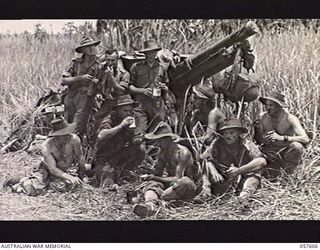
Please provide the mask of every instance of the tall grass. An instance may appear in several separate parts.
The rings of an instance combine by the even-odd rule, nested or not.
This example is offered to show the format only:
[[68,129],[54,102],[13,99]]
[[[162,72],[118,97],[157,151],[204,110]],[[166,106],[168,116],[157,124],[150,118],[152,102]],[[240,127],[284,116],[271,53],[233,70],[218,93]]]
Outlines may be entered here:
[[252,42],[258,57],[256,70],[263,79],[263,92],[267,92],[274,89],[285,93],[288,103],[288,107],[289,111],[298,116],[302,121],[307,130],[313,132],[315,136],[318,132],[319,125],[318,108],[320,101],[319,97],[320,63],[319,55],[320,51],[320,38],[318,34],[305,28],[305,29],[294,30],[274,35],[265,34],[262,36],[253,37]]
[[[301,118],[307,129],[316,133],[318,132],[319,119],[317,115],[319,102],[319,79],[320,65],[319,58],[320,38],[316,31],[313,27],[301,25],[278,32],[273,29],[264,31],[251,39],[257,58],[256,70],[263,79],[263,94],[273,88],[285,92],[288,101],[290,110]],[[33,106],[38,97],[42,95],[45,89],[52,87],[59,87],[59,81],[61,74],[69,63],[71,58],[75,56],[74,48],[79,40],[79,35],[68,36],[58,35],[50,35],[42,43],[29,33],[18,35],[4,36],[0,37],[0,97],[0,126],[8,128],[8,122],[12,114],[23,112]],[[214,42],[226,35],[221,28],[217,33],[214,28],[218,27],[218,22],[214,20],[208,21],[191,22],[187,20],[134,20],[130,22],[123,20],[108,23],[109,30],[98,37],[103,41],[101,47],[118,47],[125,50],[141,48],[142,38],[138,40],[140,32],[144,38],[151,35],[164,47],[171,47],[171,39],[176,39],[175,48],[182,53],[197,52],[207,46],[210,42]],[[141,43],[135,46],[131,46],[137,41]],[[174,33],[168,32],[175,29]],[[242,25],[236,22],[236,26]],[[132,24],[136,24],[135,29]],[[127,42],[123,37],[127,37]]]
[[[319,109],[320,99],[319,95],[320,65],[320,38],[315,27],[292,24],[292,28],[288,27],[284,30],[272,29],[265,30],[251,39],[257,57],[256,70],[263,80],[262,95],[273,89],[285,92],[288,101],[288,109],[299,117],[307,130],[319,136]],[[74,56],[74,48],[80,40],[79,35],[66,36],[60,35],[50,35],[41,42],[29,33],[0,37],[0,142],[10,130],[10,120],[13,114],[29,114],[36,101],[48,87],[56,88],[60,86],[59,81],[61,74]],[[318,186],[320,181],[318,164],[320,151],[319,140],[315,137],[305,156],[306,160],[299,170],[285,182],[271,183],[263,179],[261,188],[254,196],[249,205],[239,206],[235,198],[227,199],[213,199],[201,205],[187,204],[176,208],[161,206],[161,212],[150,219],[230,219],[234,220],[263,219],[319,219],[319,191],[313,187]],[[86,189],[78,192],[59,195],[50,193],[40,197],[29,197],[13,194],[0,186],[4,207],[0,215],[0,219],[48,220],[52,219],[71,220],[127,220],[138,219],[132,213],[132,208],[124,200],[126,189],[133,188],[125,186],[117,193],[104,194],[101,190]],[[177,38],[175,48],[182,53],[197,52],[208,45],[210,41],[215,42],[227,34],[221,29],[217,29],[218,22],[199,22],[199,27],[191,27],[187,25],[197,23],[186,20],[152,20],[137,20],[129,21],[123,20],[119,22],[109,22],[109,30],[104,34],[99,35],[103,46],[118,47],[126,51],[141,48],[141,43],[147,34],[152,34],[162,46],[169,48],[171,39]],[[31,157],[24,152],[19,152],[5,155],[0,161],[2,171],[0,182],[4,180],[5,175],[11,175],[17,172],[23,172],[35,165],[38,160]],[[144,37],[139,39],[139,28],[131,30],[130,24],[141,25]],[[236,22],[232,27],[236,29],[241,22]],[[122,28],[114,29],[119,24],[124,24]],[[175,30],[174,36],[167,30]],[[124,40],[123,36],[130,40]]]

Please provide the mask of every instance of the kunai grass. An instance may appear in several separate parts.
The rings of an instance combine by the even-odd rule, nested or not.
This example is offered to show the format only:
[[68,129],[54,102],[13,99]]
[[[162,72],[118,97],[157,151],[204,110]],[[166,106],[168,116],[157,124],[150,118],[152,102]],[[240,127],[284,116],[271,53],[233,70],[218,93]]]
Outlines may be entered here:
[[[320,41],[320,37],[316,30],[305,26],[295,29],[290,29],[279,32],[266,31],[253,37],[251,41],[257,58],[255,71],[262,77],[262,94],[274,89],[284,92],[288,101],[288,110],[298,116],[306,130],[312,134],[312,140],[303,157],[304,161],[293,175],[288,178],[284,178],[277,182],[270,182],[264,178],[260,188],[248,203],[240,204],[235,197],[224,197],[214,198],[202,204],[187,202],[183,204],[170,204],[162,203],[156,215],[147,219],[183,220],[320,220],[320,193],[319,189],[320,175],[319,161],[320,157],[319,134],[319,119]],[[0,55],[0,118],[0,142],[3,142],[10,131],[12,118],[15,114],[27,115],[33,107],[36,101],[48,87],[58,88],[61,74],[75,55],[72,49],[77,45],[78,37],[73,37],[52,35],[42,43],[38,41],[28,34],[15,35],[7,35],[0,38],[0,45],[3,51]],[[0,186],[0,201],[2,205],[0,220],[140,220],[132,212],[132,206],[126,203],[125,194],[127,190],[132,189],[133,185],[123,185],[117,192],[109,192],[105,193],[100,189],[87,186],[82,190],[71,193],[61,194],[50,192],[38,197],[29,197],[22,194],[15,194]],[[23,151],[1,155],[0,163],[1,170],[0,179],[1,184],[8,175],[20,172],[29,171],[40,161],[39,156],[31,156]],[[217,38],[221,38],[222,34],[217,34]],[[199,41],[205,37],[198,36]],[[190,46],[197,47],[195,43]]]

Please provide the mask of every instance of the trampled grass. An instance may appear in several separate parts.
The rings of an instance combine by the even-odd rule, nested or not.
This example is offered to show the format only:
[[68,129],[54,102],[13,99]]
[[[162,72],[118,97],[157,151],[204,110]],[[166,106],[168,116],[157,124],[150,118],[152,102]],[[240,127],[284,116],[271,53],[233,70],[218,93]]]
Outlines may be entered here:
[[[320,38],[318,33],[306,27],[302,27],[277,33],[263,32],[263,35],[257,35],[251,39],[257,59],[256,72],[263,78],[263,94],[272,89],[277,89],[285,93],[289,104],[288,110],[299,117],[307,130],[313,133],[313,139],[304,156],[304,163],[289,180],[276,183],[271,183],[263,179],[261,187],[247,206],[237,204],[236,198],[226,199],[214,199],[202,204],[187,203],[182,206],[172,207],[162,206],[158,214],[150,219],[228,219],[232,220],[251,219],[320,219],[320,212],[319,171],[319,112],[320,48]],[[10,130],[10,119],[15,114],[25,114],[32,109],[36,101],[48,87],[59,87],[59,81],[61,74],[74,55],[73,49],[77,42],[77,38],[50,36],[43,44],[27,34],[15,36],[2,36],[0,40],[1,54],[0,59],[0,142],[4,140]],[[86,189],[82,192],[64,194],[48,193],[40,197],[27,197],[23,195],[15,194],[1,188],[0,197],[1,203],[5,204],[0,215],[0,219],[5,220],[129,220],[139,219],[131,212],[131,206],[125,203],[125,190],[129,187],[123,186],[118,193],[111,192],[106,194],[97,189]],[[5,176],[17,172],[22,172],[36,164],[37,159],[29,156],[24,152],[2,154],[0,164],[1,168],[0,183],[4,180]],[[203,37],[197,37],[198,41],[203,41]],[[193,43],[193,47],[199,44]]]

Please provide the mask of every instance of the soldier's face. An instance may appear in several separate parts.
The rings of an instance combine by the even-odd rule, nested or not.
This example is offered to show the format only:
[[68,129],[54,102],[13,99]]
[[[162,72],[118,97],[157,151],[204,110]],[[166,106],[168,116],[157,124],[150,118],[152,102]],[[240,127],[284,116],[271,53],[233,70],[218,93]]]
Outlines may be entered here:
[[167,148],[168,144],[170,143],[171,139],[170,137],[165,137],[155,140],[155,145],[159,147],[164,149]]
[[117,56],[115,53],[111,55],[106,55],[106,62],[107,66],[110,66],[116,68],[118,61]]
[[129,116],[132,116],[133,114],[133,106],[131,105],[125,105],[118,108],[118,116],[121,118],[119,119],[123,119]]
[[145,52],[146,58],[146,60],[149,62],[154,62],[157,54],[157,51],[150,51],[146,53]]
[[227,129],[222,132],[222,134],[227,144],[230,145],[235,143],[239,140],[240,136],[240,131],[238,129],[234,128],[229,128],[231,129]]
[[97,54],[97,50],[96,46],[92,45],[88,46],[87,46],[83,48],[82,49],[83,53],[89,55],[95,55]]
[[271,115],[275,115],[279,112],[280,106],[275,102],[270,100],[266,100],[265,109],[266,107],[267,112]]

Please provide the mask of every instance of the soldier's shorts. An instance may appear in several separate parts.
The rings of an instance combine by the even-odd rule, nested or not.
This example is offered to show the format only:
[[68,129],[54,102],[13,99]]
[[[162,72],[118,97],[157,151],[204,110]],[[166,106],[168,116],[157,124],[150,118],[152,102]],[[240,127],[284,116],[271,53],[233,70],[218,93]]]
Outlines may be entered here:
[[[198,190],[196,184],[188,177],[183,177],[172,183],[172,190],[180,200],[187,200],[191,199],[196,196]],[[143,188],[143,193],[150,190],[154,191],[159,197],[161,197],[164,191],[168,188],[170,188],[170,186],[165,186],[163,183],[155,181],[150,181],[144,189]]]
[[183,177],[179,179],[173,184],[173,189],[174,191],[181,200],[187,200],[191,199],[195,197],[197,192],[197,187],[195,183],[188,177]]
[[[56,191],[63,192],[74,190],[77,187],[65,181],[66,180],[52,176],[46,168],[44,163],[42,161],[39,166],[33,170],[33,172],[27,175],[22,175],[17,178],[11,177],[7,182],[6,186],[10,187],[13,192],[20,193],[24,193],[29,196],[38,196],[43,194],[48,187]],[[76,168],[71,168],[67,170],[69,174],[76,176]]]
[[267,165],[265,171],[263,175],[268,178],[271,179],[275,178],[281,174],[281,169],[285,170],[286,174],[292,174],[296,168],[299,164],[303,153],[304,147],[301,143],[297,142],[290,142],[288,146],[269,145],[265,146],[262,150],[263,155],[264,154],[267,161]]

